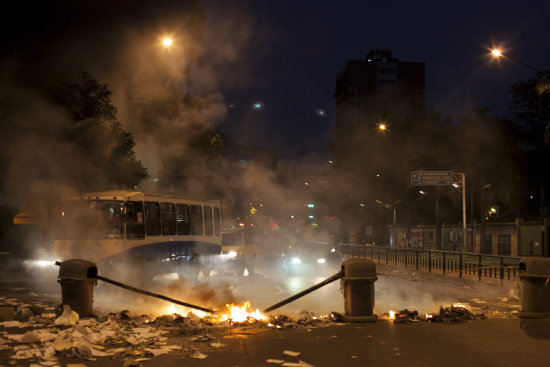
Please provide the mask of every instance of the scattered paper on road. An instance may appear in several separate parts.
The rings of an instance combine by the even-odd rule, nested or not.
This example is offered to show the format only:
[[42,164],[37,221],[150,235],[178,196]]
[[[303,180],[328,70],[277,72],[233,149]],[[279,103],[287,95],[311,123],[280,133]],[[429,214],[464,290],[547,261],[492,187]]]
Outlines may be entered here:
[[282,353],[285,355],[295,357],[300,355],[302,353],[288,350],[286,350]]

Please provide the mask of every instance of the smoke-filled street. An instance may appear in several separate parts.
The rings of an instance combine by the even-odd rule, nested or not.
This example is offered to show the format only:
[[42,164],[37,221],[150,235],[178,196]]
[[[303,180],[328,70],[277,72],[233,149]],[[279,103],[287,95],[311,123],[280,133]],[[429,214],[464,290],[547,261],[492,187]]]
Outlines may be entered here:
[[415,2],[200,0],[58,0],[47,2],[12,2],[2,11],[0,57],[0,367],[288,366],[550,366],[550,331],[550,50],[547,39],[550,4],[547,0],[501,1]]
[[[483,333],[490,336],[505,323],[508,335],[514,330],[522,338],[524,334],[515,315],[520,306],[514,282],[503,285],[466,281],[422,273],[415,274],[400,267],[378,267],[375,286],[377,322],[362,324],[345,323],[336,316],[344,314],[344,300],[339,280],[270,313],[272,326],[259,322],[247,323],[207,322],[168,302],[139,295],[101,283],[94,290],[94,310],[98,317],[71,322],[69,314],[54,316],[57,324],[44,329],[51,321],[45,321],[60,302],[60,285],[53,279],[4,279],[2,283],[2,317],[8,315],[7,305],[17,306],[30,305],[41,307],[42,317],[20,318],[19,328],[14,327],[18,321],[4,321],[0,326],[2,345],[0,354],[4,363],[12,361],[25,365],[33,361],[60,364],[82,361],[85,365],[118,365],[123,362],[132,365],[157,365],[163,361],[172,364],[184,358],[186,365],[270,365],[274,363],[309,363],[302,366],[332,366],[338,358],[349,359],[350,365],[364,365],[367,360],[373,362],[390,359],[395,366],[421,357],[403,341],[413,336],[420,345],[429,341],[433,332],[444,340],[454,334],[454,342],[473,352],[473,344],[462,344],[461,337],[467,340],[487,325]],[[277,265],[277,257],[258,257],[258,272],[241,277],[214,273],[208,278],[201,277],[194,281],[182,281],[172,274],[156,277],[150,285],[154,291],[184,301],[208,307],[230,300],[236,304],[249,300],[252,308],[262,310],[323,280],[322,274],[286,275]],[[453,324],[467,323],[461,327],[452,325],[430,326],[424,314],[431,313],[438,315],[441,307],[446,308],[453,304],[468,308],[471,317],[447,322]],[[405,310],[418,311],[419,316],[408,315],[400,321],[413,324],[396,335],[385,327],[398,321],[392,319],[389,311],[399,312]],[[448,357],[435,351],[422,361],[427,365]],[[370,345],[379,345],[379,351],[365,355],[362,350]],[[74,336],[77,329],[87,335],[85,341]],[[56,328],[72,332],[71,336],[55,332]],[[346,340],[351,336],[357,338],[353,344]],[[529,331],[540,336],[540,329]],[[40,327],[32,326],[33,319]]]
[[[111,278],[129,285],[193,304],[220,310],[230,303],[238,304],[249,301],[254,309],[262,310],[317,284],[340,271],[340,262],[314,269],[303,267],[301,272],[288,272],[282,265],[280,248],[259,248],[254,273],[237,276],[232,272],[212,271],[209,277],[201,275],[196,279],[179,279],[177,273],[155,275],[150,281],[144,282],[129,278],[123,273]],[[495,280],[486,279],[483,283],[472,280],[460,280],[452,276],[448,277],[377,264],[377,279],[374,283],[375,295],[375,311],[379,314],[405,309],[415,310],[423,314],[438,311],[439,307],[456,303],[467,304],[477,310],[483,310],[486,303],[498,307],[489,311],[509,310],[519,310],[518,285],[517,281],[505,281],[502,286]],[[99,281],[94,291],[94,309],[103,312],[118,312],[125,309],[135,314],[142,313],[157,315],[168,313],[172,305],[168,302],[142,295]],[[16,295],[38,294],[51,301],[61,301],[61,287],[58,281],[59,266],[52,265],[26,273],[21,270],[12,277],[3,276],[2,288]],[[319,316],[344,311],[344,297],[339,279],[281,307],[276,312],[288,313],[311,312]],[[174,312],[184,313],[190,311],[175,305]],[[98,272],[102,274],[100,265]]]

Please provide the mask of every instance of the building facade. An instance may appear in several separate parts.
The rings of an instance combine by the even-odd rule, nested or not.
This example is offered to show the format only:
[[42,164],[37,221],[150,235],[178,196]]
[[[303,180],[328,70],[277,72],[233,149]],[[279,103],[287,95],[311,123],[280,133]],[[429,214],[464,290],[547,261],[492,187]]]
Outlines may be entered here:
[[390,118],[391,112],[397,112],[402,116],[423,114],[425,110],[425,62],[400,61],[392,56],[391,50],[380,50],[376,49],[368,52],[365,60],[349,60],[343,69],[337,74],[335,91],[336,115],[336,145],[344,145],[349,135],[354,133],[359,125],[376,124],[382,120]]

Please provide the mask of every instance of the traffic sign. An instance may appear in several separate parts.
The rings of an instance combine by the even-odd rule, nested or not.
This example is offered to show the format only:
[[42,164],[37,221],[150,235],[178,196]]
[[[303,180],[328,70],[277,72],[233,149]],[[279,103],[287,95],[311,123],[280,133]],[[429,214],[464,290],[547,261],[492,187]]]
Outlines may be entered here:
[[422,186],[445,185],[451,185],[453,182],[453,171],[411,171],[411,175],[410,186]]

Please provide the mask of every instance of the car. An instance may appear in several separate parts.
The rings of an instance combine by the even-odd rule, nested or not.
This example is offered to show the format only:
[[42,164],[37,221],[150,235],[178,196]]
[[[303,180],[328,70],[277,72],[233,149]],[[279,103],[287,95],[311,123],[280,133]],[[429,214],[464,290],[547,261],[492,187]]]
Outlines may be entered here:
[[282,250],[281,260],[283,271],[290,275],[317,274],[323,274],[340,270],[341,262],[341,256],[337,253],[336,248],[331,246],[327,243],[323,242],[293,242]]
[[218,272],[234,272],[238,276],[244,276],[246,270],[250,276],[255,272],[256,247],[252,234],[243,229],[230,230],[222,233],[221,259],[218,268]]

